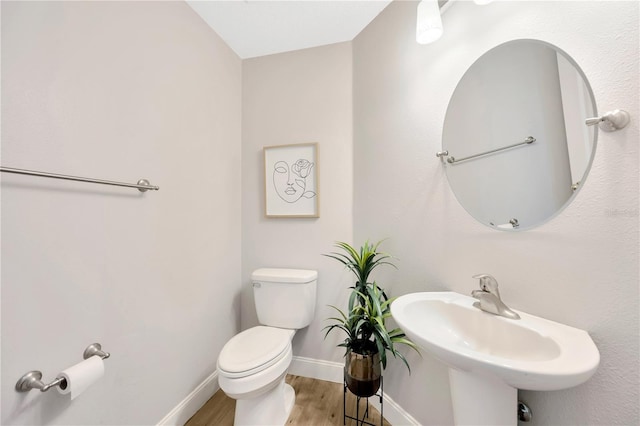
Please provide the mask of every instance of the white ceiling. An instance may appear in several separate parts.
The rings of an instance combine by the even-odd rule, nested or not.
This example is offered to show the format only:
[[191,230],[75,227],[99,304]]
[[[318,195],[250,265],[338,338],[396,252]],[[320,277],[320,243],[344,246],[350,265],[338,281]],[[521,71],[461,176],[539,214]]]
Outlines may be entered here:
[[207,0],[185,0],[242,59],[353,40],[357,36],[392,0],[327,0],[323,1],[305,0]]

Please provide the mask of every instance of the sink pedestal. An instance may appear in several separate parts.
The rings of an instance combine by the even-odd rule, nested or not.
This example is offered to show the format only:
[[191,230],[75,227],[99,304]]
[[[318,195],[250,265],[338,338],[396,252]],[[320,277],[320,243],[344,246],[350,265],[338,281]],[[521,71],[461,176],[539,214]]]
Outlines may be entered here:
[[497,379],[449,368],[450,385],[455,425],[493,426],[504,425],[517,426],[517,389],[512,387]]

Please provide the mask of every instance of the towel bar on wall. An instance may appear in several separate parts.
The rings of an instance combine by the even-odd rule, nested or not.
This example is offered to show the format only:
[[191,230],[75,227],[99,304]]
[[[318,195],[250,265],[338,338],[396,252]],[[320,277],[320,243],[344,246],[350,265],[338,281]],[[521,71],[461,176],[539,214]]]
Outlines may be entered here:
[[141,179],[135,184],[125,183],[99,179],[81,177],[58,174],[46,172],[33,171],[29,170],[5,167],[0,167],[0,172],[10,173],[33,176],[51,178],[100,184],[125,187],[136,188],[141,192],[145,192],[148,190],[159,190],[158,186],[151,185],[149,181],[145,179]]

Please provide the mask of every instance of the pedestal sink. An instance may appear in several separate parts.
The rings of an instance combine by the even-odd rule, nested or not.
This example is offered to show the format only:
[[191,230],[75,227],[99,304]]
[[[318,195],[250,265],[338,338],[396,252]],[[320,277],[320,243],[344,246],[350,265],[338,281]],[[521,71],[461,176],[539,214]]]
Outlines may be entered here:
[[585,331],[521,312],[519,321],[484,312],[472,305],[477,299],[454,292],[421,292],[401,296],[392,303],[391,312],[397,323],[416,344],[449,367],[449,372],[455,425],[517,425],[517,389],[544,391],[564,389],[578,385],[588,380],[594,373],[599,363],[599,352],[589,335]]

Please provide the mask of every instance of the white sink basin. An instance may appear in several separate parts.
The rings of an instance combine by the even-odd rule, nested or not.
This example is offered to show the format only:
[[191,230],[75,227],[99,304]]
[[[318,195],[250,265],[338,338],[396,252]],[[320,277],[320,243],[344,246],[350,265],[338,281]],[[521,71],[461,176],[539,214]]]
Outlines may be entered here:
[[520,312],[521,319],[513,320],[484,312],[472,305],[477,299],[453,292],[424,292],[403,295],[392,303],[391,312],[397,323],[414,342],[436,358],[455,369],[497,379],[514,388],[543,391],[564,389],[578,385],[588,380],[594,373],[599,363],[599,352],[589,335],[585,331]]

